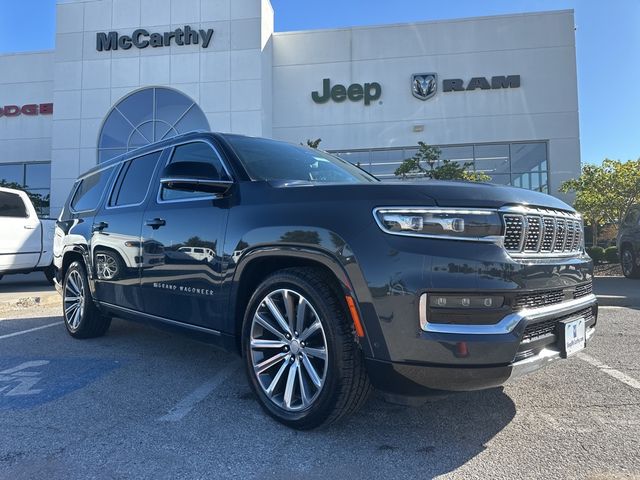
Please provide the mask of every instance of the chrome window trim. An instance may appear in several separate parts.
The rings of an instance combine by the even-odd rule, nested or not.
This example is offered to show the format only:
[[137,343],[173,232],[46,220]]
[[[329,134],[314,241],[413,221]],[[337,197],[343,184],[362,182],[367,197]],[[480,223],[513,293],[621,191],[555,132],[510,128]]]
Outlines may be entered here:
[[578,311],[588,306],[596,304],[596,295],[592,293],[586,296],[560,303],[541,307],[521,310],[507,315],[496,324],[487,325],[455,324],[436,324],[428,322],[426,304],[427,306],[427,293],[423,293],[420,297],[419,306],[420,310],[419,315],[420,326],[423,331],[430,333],[486,335],[507,334],[513,331],[521,321],[534,322],[546,317],[559,316],[570,314],[574,311]]
[[460,237],[448,235],[441,235],[399,232],[394,232],[386,228],[382,223],[378,217],[378,212],[411,213],[429,213],[472,214],[478,212],[484,212],[488,214],[494,213],[498,213],[498,209],[484,208],[440,207],[397,206],[386,206],[384,207],[375,207],[372,212],[375,221],[380,229],[387,234],[406,237],[423,238],[446,240],[452,240],[487,243],[493,243],[498,245],[502,245],[503,236],[473,237]]
[[[159,148],[141,155],[134,156],[126,160],[123,160],[115,164],[119,166],[117,175],[112,183],[109,194],[104,209],[107,210],[118,210],[116,209],[139,206],[145,203],[151,189],[151,185],[158,169],[164,148]],[[120,173],[126,164],[135,160],[158,152],[160,153],[149,181],[147,187],[143,200],[139,203],[113,206],[110,205]]]
[[[235,183],[234,178],[225,162],[215,146],[210,140],[204,139],[194,139],[185,141],[171,145],[169,154],[163,168],[164,168],[170,163],[176,148],[183,145],[199,142],[206,144],[212,148],[219,160],[225,172],[230,179],[231,184]],[[164,204],[189,202],[207,200],[214,200],[220,197],[213,194],[209,194],[196,197],[168,200],[162,200],[161,195],[163,186],[159,179],[157,179],[158,187],[156,197],[156,204],[160,205]]]

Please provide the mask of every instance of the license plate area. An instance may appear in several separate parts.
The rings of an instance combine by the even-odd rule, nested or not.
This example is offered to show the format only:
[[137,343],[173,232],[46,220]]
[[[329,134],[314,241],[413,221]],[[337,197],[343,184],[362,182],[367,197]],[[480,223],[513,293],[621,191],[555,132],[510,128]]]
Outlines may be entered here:
[[586,344],[586,322],[584,317],[575,317],[569,319],[563,320],[558,323],[558,346],[561,352],[561,357],[566,358],[571,356],[585,348]]

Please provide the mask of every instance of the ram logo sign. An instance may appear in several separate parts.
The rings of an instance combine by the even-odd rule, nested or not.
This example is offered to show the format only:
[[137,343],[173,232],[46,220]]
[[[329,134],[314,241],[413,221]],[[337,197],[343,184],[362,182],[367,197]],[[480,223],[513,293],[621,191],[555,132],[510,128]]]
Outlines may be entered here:
[[[519,88],[521,83],[520,75],[505,75],[501,76],[493,76],[489,79],[486,77],[473,77],[467,83],[462,79],[457,78],[445,79],[442,82],[442,92],[449,92],[473,91],[478,89],[483,90],[491,90],[511,88]],[[411,78],[411,89],[413,96],[421,100],[426,100],[433,97],[437,92],[437,75],[434,73],[422,73],[420,74],[413,74]]]
[[424,101],[434,96],[437,91],[437,75],[434,73],[425,73],[421,74],[412,74],[412,92],[415,97]]

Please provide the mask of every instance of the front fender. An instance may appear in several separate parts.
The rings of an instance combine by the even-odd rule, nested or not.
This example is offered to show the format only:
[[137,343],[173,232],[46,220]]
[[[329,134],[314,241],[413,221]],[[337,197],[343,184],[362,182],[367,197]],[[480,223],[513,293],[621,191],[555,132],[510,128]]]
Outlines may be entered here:
[[371,323],[365,320],[371,313],[375,314],[370,293],[353,251],[344,239],[333,231],[307,227],[267,227],[258,229],[244,235],[235,245],[229,260],[228,271],[232,272],[229,293],[229,303],[230,321],[235,323],[243,314],[236,311],[236,300],[243,292],[239,291],[243,276],[253,262],[268,258],[281,259],[283,266],[301,264],[316,264],[322,266],[333,274],[345,294],[354,298],[362,320],[365,325],[365,339],[360,342],[366,355],[370,357],[372,351],[366,325]]

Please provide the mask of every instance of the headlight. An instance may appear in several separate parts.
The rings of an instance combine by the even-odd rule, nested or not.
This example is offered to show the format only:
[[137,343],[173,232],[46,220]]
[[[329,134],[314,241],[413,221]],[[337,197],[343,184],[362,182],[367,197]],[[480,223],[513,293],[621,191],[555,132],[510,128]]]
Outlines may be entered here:
[[453,238],[463,240],[496,241],[502,235],[502,223],[497,211],[488,209],[431,208],[391,207],[374,208],[374,216],[381,229],[387,233],[399,235],[432,237],[437,238]]

